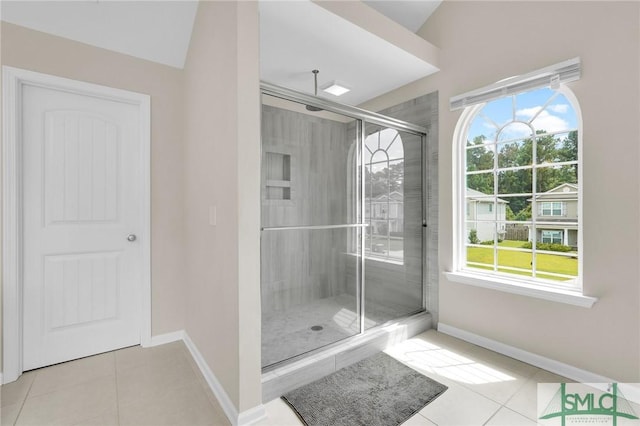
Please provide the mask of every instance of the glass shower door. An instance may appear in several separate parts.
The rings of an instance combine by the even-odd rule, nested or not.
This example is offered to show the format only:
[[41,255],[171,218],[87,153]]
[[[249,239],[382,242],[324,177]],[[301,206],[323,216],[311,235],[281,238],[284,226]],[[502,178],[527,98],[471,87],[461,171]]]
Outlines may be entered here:
[[262,302],[262,366],[266,367],[336,342],[361,332],[360,301],[362,260],[362,244],[361,180],[358,171],[361,146],[358,142],[360,122],[344,116],[323,111],[311,111],[299,104],[263,95],[262,126],[262,189],[261,280]]

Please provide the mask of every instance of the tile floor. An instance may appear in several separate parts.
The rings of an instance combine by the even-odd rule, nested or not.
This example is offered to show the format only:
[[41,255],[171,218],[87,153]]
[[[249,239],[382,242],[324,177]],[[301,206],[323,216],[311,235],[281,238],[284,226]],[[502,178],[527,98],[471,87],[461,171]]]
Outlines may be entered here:
[[212,392],[209,389],[185,345],[181,341],[168,344],[146,349],[137,346],[65,363],[25,373],[17,381],[0,387],[2,425],[156,425],[230,425]]
[[[230,425],[220,406],[209,389],[184,344],[177,342],[148,349],[133,347],[25,373],[18,381],[0,387],[2,425],[165,425]],[[431,330],[388,349],[387,353],[449,387],[445,393],[407,421],[405,425],[475,426],[480,425],[536,425],[536,383],[541,382],[560,382],[569,380],[532,366]],[[285,403],[277,399],[265,403],[268,418],[260,422],[260,426],[281,426],[302,424]]]
[[[550,382],[570,382],[570,380],[533,366],[499,354],[435,331],[430,330],[415,337],[386,350],[388,354],[432,378],[448,386],[447,391],[403,424],[407,426],[490,426],[505,426],[536,425],[537,395],[537,383]],[[262,422],[260,426],[277,425],[297,425],[301,424],[295,415],[282,400],[276,399],[265,404],[269,419]]]

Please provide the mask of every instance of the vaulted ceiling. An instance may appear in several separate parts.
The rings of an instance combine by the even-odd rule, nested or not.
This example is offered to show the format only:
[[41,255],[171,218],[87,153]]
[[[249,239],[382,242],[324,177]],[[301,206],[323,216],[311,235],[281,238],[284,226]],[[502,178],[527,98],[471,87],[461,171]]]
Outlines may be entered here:
[[[367,1],[363,4],[345,4],[368,18],[341,15],[337,2],[329,7],[319,1],[260,1],[261,49],[261,79],[300,91],[313,92],[313,77],[310,70],[319,69],[319,85],[337,80],[352,90],[339,98],[323,93],[322,96],[350,104],[358,104],[437,71],[434,55],[421,54],[420,39],[414,35],[441,1]],[[1,16],[4,21],[148,60],[179,68],[184,66],[198,3],[190,0],[176,1],[12,1],[2,0],[1,5]],[[393,34],[394,40],[387,38],[386,33]],[[390,27],[393,31],[384,33]]]

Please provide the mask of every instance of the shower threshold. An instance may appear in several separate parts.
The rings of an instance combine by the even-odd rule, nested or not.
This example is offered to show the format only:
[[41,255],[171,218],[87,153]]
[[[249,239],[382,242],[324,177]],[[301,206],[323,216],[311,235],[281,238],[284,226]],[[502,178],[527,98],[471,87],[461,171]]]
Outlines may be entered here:
[[351,364],[374,354],[432,328],[432,318],[430,313],[423,311],[416,314],[380,325],[368,330],[364,333],[355,335],[340,341],[263,369],[262,380],[263,401],[269,401],[289,391],[321,378]]

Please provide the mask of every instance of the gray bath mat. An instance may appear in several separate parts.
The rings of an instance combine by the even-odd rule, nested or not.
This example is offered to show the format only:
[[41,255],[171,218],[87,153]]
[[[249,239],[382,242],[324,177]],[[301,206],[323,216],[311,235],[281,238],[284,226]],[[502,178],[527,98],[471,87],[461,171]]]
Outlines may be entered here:
[[423,375],[382,352],[378,354],[342,369],[330,375],[285,394],[281,398],[289,404],[304,423],[309,426],[350,426],[355,425],[378,426],[395,426],[402,423],[445,391],[447,387]]

